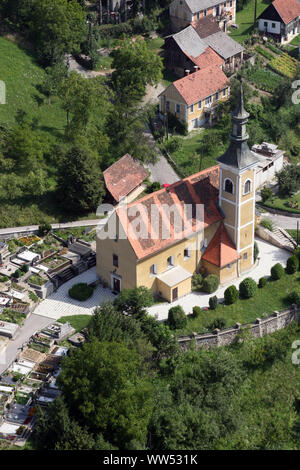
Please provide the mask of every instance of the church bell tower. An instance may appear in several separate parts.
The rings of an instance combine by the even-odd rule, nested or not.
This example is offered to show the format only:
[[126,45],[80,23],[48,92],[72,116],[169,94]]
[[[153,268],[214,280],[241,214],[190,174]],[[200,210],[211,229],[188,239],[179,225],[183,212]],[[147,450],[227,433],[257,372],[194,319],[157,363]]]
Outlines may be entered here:
[[247,143],[249,136],[247,133],[247,126],[249,115],[245,109],[244,104],[242,83],[238,105],[232,116],[232,132],[230,136],[230,144],[228,150],[217,160],[220,164],[219,199],[219,204],[225,216],[224,224],[228,233],[236,247],[239,255],[238,268],[238,275],[248,270],[250,270],[254,263],[254,240],[255,218],[255,176],[258,160],[254,153],[250,150]]

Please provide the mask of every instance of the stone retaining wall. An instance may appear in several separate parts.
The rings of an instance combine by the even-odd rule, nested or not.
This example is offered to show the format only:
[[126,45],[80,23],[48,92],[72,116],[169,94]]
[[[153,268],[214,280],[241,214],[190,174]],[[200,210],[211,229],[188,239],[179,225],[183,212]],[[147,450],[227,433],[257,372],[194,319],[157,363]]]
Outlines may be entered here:
[[236,341],[239,334],[243,329],[248,329],[253,337],[258,338],[285,328],[294,321],[300,321],[300,311],[294,304],[290,309],[283,312],[279,312],[275,311],[271,316],[265,319],[257,318],[256,322],[252,324],[241,325],[238,322],[235,327],[229,329],[223,330],[216,329],[213,333],[209,333],[200,335],[193,333],[192,335],[178,338],[179,344],[183,350],[187,350],[189,347],[192,341],[194,341],[196,345],[196,349],[203,348],[207,349],[213,347],[224,346],[232,344]]

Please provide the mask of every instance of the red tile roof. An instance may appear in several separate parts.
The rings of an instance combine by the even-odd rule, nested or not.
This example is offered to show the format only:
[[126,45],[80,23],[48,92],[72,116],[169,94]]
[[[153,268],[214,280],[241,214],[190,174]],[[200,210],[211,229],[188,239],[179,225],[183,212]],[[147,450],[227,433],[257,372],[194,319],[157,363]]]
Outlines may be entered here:
[[[138,259],[141,259],[165,248],[214,223],[223,219],[218,207],[219,169],[217,165],[182,180],[133,202],[126,207],[118,207],[117,213],[130,243]],[[197,216],[196,205],[204,204],[204,223],[199,223]],[[184,215],[183,206],[190,203],[193,213]],[[168,219],[168,211],[171,206],[175,207],[174,214]],[[152,207],[159,212],[157,216],[150,215]],[[133,230],[136,226],[142,235],[136,236]],[[170,230],[169,236],[163,236],[164,231]]]
[[129,154],[125,154],[121,159],[116,162],[104,171],[103,174],[106,186],[108,190],[117,202],[123,197],[127,195],[142,183],[147,176],[147,172],[144,168],[138,161],[133,159]]
[[174,82],[171,86],[174,86],[180,94],[188,106],[196,103],[200,100],[204,99],[229,86],[230,84],[229,80],[219,66],[215,66],[213,67],[208,67],[188,75]]
[[209,67],[219,66],[221,69],[221,67],[224,63],[224,61],[212,48],[208,47],[205,52],[196,57],[189,56],[189,57],[195,64],[199,66],[200,70]]
[[222,222],[202,257],[202,259],[210,263],[222,268],[231,263],[239,259],[239,255]]
[[298,1],[299,0],[274,0],[273,5],[281,17],[285,24],[288,24],[298,16],[300,16],[300,5]]

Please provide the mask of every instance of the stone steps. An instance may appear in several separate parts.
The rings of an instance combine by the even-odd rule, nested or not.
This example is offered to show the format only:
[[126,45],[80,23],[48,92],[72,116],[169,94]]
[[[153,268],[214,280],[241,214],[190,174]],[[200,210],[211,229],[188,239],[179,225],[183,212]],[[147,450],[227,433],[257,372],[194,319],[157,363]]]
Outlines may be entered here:
[[273,232],[282,242],[282,244],[286,246],[286,248],[292,251],[297,247],[297,245],[293,238],[283,229],[279,227],[275,227],[273,230]]

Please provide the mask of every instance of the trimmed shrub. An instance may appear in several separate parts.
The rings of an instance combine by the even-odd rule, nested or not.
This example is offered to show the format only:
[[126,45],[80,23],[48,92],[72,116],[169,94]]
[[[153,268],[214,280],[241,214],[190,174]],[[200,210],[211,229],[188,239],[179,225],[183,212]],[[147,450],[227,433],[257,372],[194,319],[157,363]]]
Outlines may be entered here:
[[27,273],[29,270],[29,266],[26,264],[24,264],[20,269],[22,272]]
[[276,263],[271,269],[271,278],[274,280],[279,280],[284,274],[284,270],[283,266],[280,263]]
[[251,278],[250,277],[245,279],[240,283],[239,288],[239,293],[241,298],[247,299],[252,298],[255,294],[257,290],[257,285],[255,281]]
[[224,329],[226,325],[226,321],[225,319],[220,317],[221,318],[216,318],[208,327],[209,330],[220,329],[220,330]]
[[260,278],[258,283],[258,287],[261,288],[265,287],[267,283],[267,278],[263,277],[261,278]]
[[201,313],[201,308],[198,306],[194,306],[193,308],[192,317],[195,318],[199,317]]
[[8,281],[9,280],[8,276],[2,275],[4,276],[0,276],[0,282],[3,282],[4,283]]
[[256,261],[258,257],[259,253],[259,250],[257,242],[255,242],[254,245],[254,261]]
[[219,285],[219,279],[216,275],[210,274],[212,275],[208,275],[203,281],[202,288],[202,290],[207,293],[212,293],[216,291],[218,289]]
[[21,277],[23,273],[22,272],[20,269],[18,269],[14,272],[13,277],[17,279]]
[[218,300],[217,296],[213,296],[209,298],[209,306],[211,310],[215,310],[217,308],[218,304]]
[[288,258],[286,268],[286,272],[289,274],[294,274],[297,270],[298,272],[299,266],[299,261],[297,256],[296,255],[292,255],[292,256]]
[[93,294],[93,288],[86,283],[79,283],[74,285],[70,288],[68,292],[70,297],[80,301],[84,301],[91,297]]
[[224,295],[225,303],[228,305],[230,305],[234,303],[238,300],[239,294],[239,293],[237,289],[234,285],[231,285],[225,290]]
[[292,291],[287,297],[288,302],[291,304],[296,304],[298,307],[300,304],[300,294],[296,291]]
[[203,279],[202,275],[200,274],[194,274],[192,277],[192,289],[200,291],[202,289]]
[[172,307],[171,307],[168,312],[168,324],[171,329],[180,329],[185,327],[187,323],[187,318],[184,311],[180,305]]

